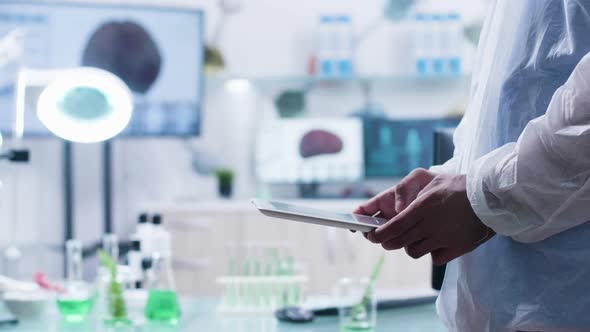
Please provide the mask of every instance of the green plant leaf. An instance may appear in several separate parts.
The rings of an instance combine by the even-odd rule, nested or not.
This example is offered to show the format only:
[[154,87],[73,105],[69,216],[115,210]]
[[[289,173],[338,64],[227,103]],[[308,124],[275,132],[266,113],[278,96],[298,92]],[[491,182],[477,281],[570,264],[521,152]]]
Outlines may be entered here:
[[352,308],[352,320],[356,321],[365,319],[367,315],[366,308],[369,304],[374,291],[373,287],[381,271],[384,264],[385,256],[386,255],[382,254],[373,268],[372,272],[370,276],[369,282],[362,298],[360,302]]
[[112,276],[116,276],[117,272],[117,263],[107,254],[104,251],[100,250],[98,252],[98,256],[101,263],[106,269],[108,269]]
[[118,319],[127,319],[127,312],[126,307],[123,296],[123,289],[121,285],[117,280],[117,262],[111,257],[103,251],[99,249],[98,255],[99,259],[104,267],[110,272],[111,276],[111,280],[108,286],[108,298],[109,308],[113,318]]

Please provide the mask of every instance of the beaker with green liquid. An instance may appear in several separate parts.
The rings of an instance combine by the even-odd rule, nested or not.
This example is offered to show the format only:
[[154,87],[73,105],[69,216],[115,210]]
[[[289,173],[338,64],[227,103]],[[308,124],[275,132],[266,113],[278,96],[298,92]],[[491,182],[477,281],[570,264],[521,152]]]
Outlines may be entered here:
[[340,331],[343,332],[370,332],[375,331],[377,322],[377,307],[374,286],[384,264],[384,255],[381,255],[375,265],[369,278],[364,278],[358,281],[354,281],[346,278],[341,279],[338,284],[337,294],[339,306],[339,311]]
[[153,258],[152,270],[149,275],[148,282],[148,298],[144,312],[145,316],[149,321],[174,325],[178,323],[181,315],[180,308],[172,274],[169,258],[155,254]]
[[354,280],[343,278],[338,282],[338,290],[339,312],[340,332],[350,332],[357,331],[370,332],[375,331],[376,323],[376,304],[374,290],[368,279]]
[[94,301],[94,297],[89,297],[84,295],[84,296],[78,298],[74,298],[65,296],[59,296],[57,300],[57,306],[60,313],[64,320],[71,322],[79,322],[84,321],[92,309]]
[[57,297],[57,306],[63,320],[67,322],[80,322],[84,321],[92,310],[95,298],[95,292],[93,287],[82,279],[82,245],[80,241],[76,240],[69,240],[66,244],[67,278],[64,288],[64,292],[60,293]]

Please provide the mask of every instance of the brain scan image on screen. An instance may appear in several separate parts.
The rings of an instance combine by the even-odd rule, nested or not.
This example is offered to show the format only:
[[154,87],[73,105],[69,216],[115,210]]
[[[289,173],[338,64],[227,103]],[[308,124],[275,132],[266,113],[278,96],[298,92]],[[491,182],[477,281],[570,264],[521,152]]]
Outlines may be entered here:
[[342,152],[344,143],[340,137],[336,134],[326,130],[311,130],[302,137],[300,144],[300,155],[304,158],[309,158],[321,155],[337,154]]
[[360,120],[351,118],[335,119],[323,119],[283,119],[262,125],[257,142],[256,155],[256,172],[259,179],[269,183],[342,183],[356,181],[362,177],[364,171],[362,133],[362,124]]
[[82,65],[104,69],[116,75],[124,81],[133,92],[144,94],[151,88],[158,77],[162,66],[162,57],[158,46],[146,28],[137,23],[129,21],[123,22],[112,21],[102,24],[90,37],[83,53]]
[[[128,4],[124,5],[95,2],[83,3],[73,3],[61,1],[42,2],[30,0],[0,0],[0,37],[17,28],[26,30],[22,60],[22,66],[33,69],[56,70],[84,67],[92,67],[107,71],[119,77],[129,88],[133,96],[133,114],[127,126],[117,137],[182,137],[199,136],[201,132],[203,101],[204,16],[202,10],[190,8],[179,8],[163,3],[157,6],[142,4]],[[38,94],[36,88],[27,90],[24,120],[24,136],[29,137],[52,137],[51,133],[38,117],[36,109]],[[16,74],[16,68],[14,78],[5,84],[0,83],[0,109],[11,109],[15,103],[14,90]],[[0,133],[11,135],[15,119],[14,112],[0,112]],[[101,109],[100,96],[96,95],[97,105],[96,111]]]

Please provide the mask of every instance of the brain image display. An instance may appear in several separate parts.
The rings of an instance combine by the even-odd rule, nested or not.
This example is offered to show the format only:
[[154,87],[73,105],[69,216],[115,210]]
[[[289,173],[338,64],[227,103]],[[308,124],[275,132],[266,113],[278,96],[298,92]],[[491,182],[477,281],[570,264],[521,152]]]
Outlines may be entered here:
[[140,25],[131,21],[117,22],[112,21],[103,24],[91,35],[83,54],[82,65],[106,70],[116,75],[124,81],[132,91],[142,94],[147,93],[157,79],[162,67],[162,58],[158,46],[147,30]]
[[311,130],[302,137],[300,144],[300,155],[304,158],[309,158],[321,155],[337,154],[342,152],[344,145],[342,139],[335,134],[325,130]]
[[[205,36],[205,19],[203,10],[196,8],[169,6],[163,2],[157,5],[134,1],[124,5],[110,1],[87,1],[82,4],[64,1],[0,0],[0,32],[9,32],[18,29],[26,32],[22,57],[0,72],[0,109],[11,110],[15,104],[16,77],[21,66],[34,69],[55,71],[84,67],[92,67],[112,73],[124,82],[132,93],[133,101],[133,112],[130,122],[119,137],[185,137],[201,135],[204,90],[205,85],[203,68]],[[61,99],[64,114],[75,111],[80,121],[89,121],[109,116],[110,112],[117,112],[117,103],[111,96],[87,89],[78,89]],[[53,135],[37,116],[35,94],[29,94],[30,102],[25,103],[24,120],[24,137],[52,137]],[[15,113],[0,111],[0,132],[10,136],[14,129]],[[84,98],[92,99],[92,105],[88,105]]]
[[255,156],[256,160],[256,174],[259,179],[267,183],[285,184],[318,183],[339,183],[359,180],[363,174],[362,123],[358,118],[293,118],[270,121],[262,124],[258,137]]

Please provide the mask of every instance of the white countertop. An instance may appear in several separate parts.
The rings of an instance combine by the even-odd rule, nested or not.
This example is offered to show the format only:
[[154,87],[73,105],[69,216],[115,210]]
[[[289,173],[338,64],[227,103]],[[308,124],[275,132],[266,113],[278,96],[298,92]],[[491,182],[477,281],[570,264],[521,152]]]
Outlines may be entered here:
[[[163,201],[155,202],[147,202],[142,205],[142,210],[149,213],[195,214],[228,213],[246,213],[256,211],[250,200],[212,200],[210,201],[187,201],[167,202]],[[353,199],[276,199],[276,200],[298,205],[342,211],[350,211],[363,202],[363,200]]]

